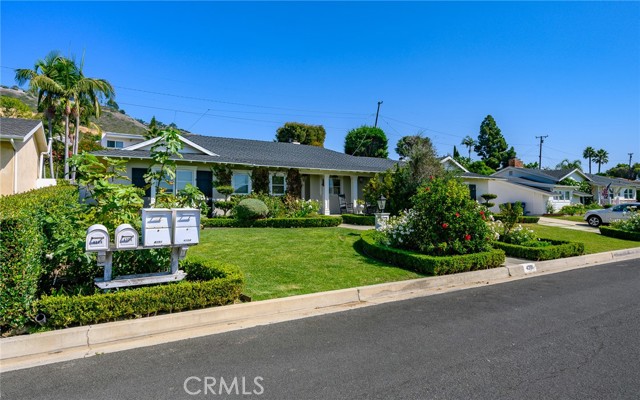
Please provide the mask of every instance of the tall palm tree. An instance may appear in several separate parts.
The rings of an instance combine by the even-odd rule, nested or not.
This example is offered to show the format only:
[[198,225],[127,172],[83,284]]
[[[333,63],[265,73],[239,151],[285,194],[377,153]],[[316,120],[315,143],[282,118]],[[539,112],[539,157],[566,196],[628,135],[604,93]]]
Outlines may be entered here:
[[588,146],[590,147],[585,148],[583,152],[583,157],[584,159],[588,159],[589,163],[589,174],[593,173],[592,172],[591,167],[592,159],[596,157],[596,150],[592,147]]
[[[52,51],[46,55],[44,59],[37,60],[33,69],[15,69],[15,79],[18,84],[22,85],[29,82],[29,90],[37,95],[37,111],[43,112],[48,124],[48,142],[51,141],[53,134],[53,120],[56,115],[56,107],[59,101],[60,89],[51,84],[50,80],[55,81],[59,76],[59,66],[61,58],[59,51]],[[48,155],[51,178],[55,178],[54,174],[52,153]]]
[[608,158],[608,152],[603,149],[599,149],[598,151],[597,149],[596,155],[593,159],[598,165],[598,173],[602,172],[601,171],[601,165],[604,164],[608,163],[609,159]]
[[580,169],[581,167],[581,161],[579,160],[570,161],[569,159],[564,159],[560,163],[556,165],[556,169]]
[[462,141],[461,144],[467,147],[468,147],[468,151],[469,159],[471,159],[470,152],[471,154],[471,150],[477,143],[471,136],[467,135]]

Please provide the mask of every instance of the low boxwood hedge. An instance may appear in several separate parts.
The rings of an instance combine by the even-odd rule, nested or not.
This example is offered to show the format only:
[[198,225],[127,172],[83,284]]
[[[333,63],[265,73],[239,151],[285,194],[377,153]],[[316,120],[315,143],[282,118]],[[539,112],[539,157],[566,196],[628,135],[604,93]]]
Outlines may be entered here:
[[43,296],[36,304],[38,310],[46,315],[48,325],[57,328],[79,325],[83,325],[155,315],[159,313],[168,313],[223,305],[232,303],[240,296],[244,283],[243,275],[237,267],[198,257],[190,257],[181,262],[181,268],[188,274],[184,281],[179,282],[84,296],[80,295],[70,296],[63,295]]
[[634,232],[626,231],[610,227],[604,226],[600,226],[600,233],[605,236],[621,239],[628,240],[636,241],[640,241],[640,232]]
[[[532,216],[521,216],[517,219],[519,223],[538,223],[540,217]],[[495,220],[503,221],[505,217],[503,215],[499,214],[494,214],[493,216]]]
[[506,243],[497,241],[492,243],[493,247],[503,250],[508,256],[530,260],[539,261],[549,260],[568,257],[576,256],[584,254],[584,243],[563,241],[547,239],[542,238],[541,240],[551,243],[551,245],[542,247],[531,247]]
[[375,216],[371,215],[346,214],[345,214],[342,214],[343,223],[348,224],[354,225],[375,226]]
[[442,275],[475,270],[495,268],[501,266],[505,261],[505,253],[501,250],[494,249],[490,251],[486,252],[471,254],[448,256],[432,256],[386,246],[380,244],[376,242],[374,237],[377,232],[373,231],[362,232],[360,240],[356,244],[359,250],[368,256],[403,268],[425,274],[436,275]]
[[338,216],[316,216],[318,217],[295,218],[273,218],[254,220],[240,220],[232,218],[217,218],[203,219],[202,222],[203,227],[232,227],[289,228],[304,228],[327,227],[335,227],[341,224],[343,220]]

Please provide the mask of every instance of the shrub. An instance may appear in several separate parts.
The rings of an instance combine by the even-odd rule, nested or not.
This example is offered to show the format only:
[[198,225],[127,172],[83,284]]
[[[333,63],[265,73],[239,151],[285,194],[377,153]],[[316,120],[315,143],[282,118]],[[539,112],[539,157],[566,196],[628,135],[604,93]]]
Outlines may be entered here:
[[357,225],[374,226],[375,224],[375,216],[366,215],[348,214],[342,214],[341,216],[345,224]]
[[615,228],[614,227],[600,226],[599,228],[602,235],[606,236],[625,240],[640,241],[640,232],[632,232]]
[[243,227],[297,228],[328,227],[336,227],[342,223],[342,218],[338,216],[316,216],[318,217],[296,218],[274,218],[255,220],[241,220],[229,218],[219,218],[203,219],[201,222],[204,227],[216,228]]
[[422,254],[407,250],[390,247],[379,243],[379,232],[371,231],[361,233],[361,238],[356,244],[358,250],[371,257],[403,268],[425,274],[436,275],[442,275],[475,270],[495,268],[501,266],[505,260],[505,253],[501,250],[490,249],[487,251],[478,253],[461,255],[441,256],[434,256]]
[[301,218],[309,216],[317,215],[320,208],[319,202],[315,200],[302,200],[302,199],[287,195],[288,196],[283,197],[284,212],[286,217],[297,218]]
[[419,188],[417,194],[412,197],[411,201],[413,205],[411,218],[405,219],[410,226],[402,231],[412,233],[404,237],[401,243],[396,243],[399,247],[410,250],[432,255],[447,255],[476,253],[488,250],[491,233],[485,222],[485,212],[481,205],[470,198],[468,187],[456,179],[445,179],[435,178]]
[[523,214],[523,210],[522,206],[520,202],[514,203],[504,203],[499,206],[501,213],[503,217],[502,221],[504,224],[504,235],[508,235]]
[[629,232],[640,233],[640,211],[632,211],[632,215],[628,219],[624,220],[616,220],[611,223],[611,227],[617,229]]
[[296,198],[300,198],[302,190],[302,179],[299,170],[294,168],[290,168],[287,172],[286,181],[286,194]]
[[489,202],[492,200],[496,199],[498,196],[494,194],[488,193],[480,195],[485,202],[483,205],[488,208],[495,206],[495,203]]
[[243,287],[243,276],[237,267],[202,258],[189,257],[181,262],[181,268],[188,274],[186,279],[180,282],[132,289],[128,289],[107,293],[101,293],[88,296],[69,296],[65,295],[43,296],[37,303],[38,309],[46,315],[48,323],[55,328],[92,324],[129,318],[136,318],[164,313],[168,313],[229,304],[238,299]]
[[231,186],[232,180],[233,172],[229,166],[225,164],[216,164],[211,167],[211,170],[214,176],[214,184],[216,187],[223,186]]
[[576,215],[583,214],[587,211],[586,210],[585,206],[581,204],[573,204],[575,205],[570,205],[564,206],[560,209],[559,213],[561,214],[570,215]]
[[266,218],[269,212],[269,210],[263,201],[256,199],[249,198],[241,201],[238,204],[234,209],[234,216],[240,220],[254,220],[264,218]]
[[549,243],[549,245],[542,245],[537,244],[533,246],[525,244],[523,245],[512,244],[501,242],[494,242],[493,246],[504,251],[508,256],[525,259],[539,261],[555,259],[576,256],[584,254],[584,243],[561,241],[546,239],[540,239],[540,243]]
[[268,168],[264,167],[255,167],[252,172],[251,176],[252,186],[252,192],[260,194],[265,194],[269,193],[269,172]]
[[[540,217],[528,216],[520,216],[517,221],[519,223],[524,223],[531,224],[538,223]],[[505,218],[505,216],[501,214],[494,214],[493,216],[496,221],[503,221]]]

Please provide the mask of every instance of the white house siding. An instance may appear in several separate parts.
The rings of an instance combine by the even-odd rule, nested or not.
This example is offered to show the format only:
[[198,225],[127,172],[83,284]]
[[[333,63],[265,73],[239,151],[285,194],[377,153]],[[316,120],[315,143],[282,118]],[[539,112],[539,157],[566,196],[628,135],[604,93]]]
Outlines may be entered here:
[[549,197],[545,194],[522,187],[500,180],[490,180],[488,186],[489,192],[497,195],[498,197],[493,201],[496,205],[490,210],[494,212],[499,212],[499,204],[505,203],[522,202],[526,203],[525,208],[526,215],[540,215],[546,213],[546,204]]

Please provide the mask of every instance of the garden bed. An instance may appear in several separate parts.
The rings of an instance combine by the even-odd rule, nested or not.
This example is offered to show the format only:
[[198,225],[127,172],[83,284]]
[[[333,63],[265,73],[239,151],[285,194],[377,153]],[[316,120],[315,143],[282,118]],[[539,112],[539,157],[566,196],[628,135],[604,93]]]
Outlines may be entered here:
[[341,224],[344,220],[339,216],[318,216],[316,217],[294,218],[272,218],[252,220],[242,220],[231,218],[214,218],[202,219],[201,224],[206,228],[245,228],[249,227],[256,228],[306,228],[329,227],[335,227]]
[[507,256],[537,261],[550,260],[581,255],[585,253],[585,247],[583,243],[546,239],[540,239],[540,240],[551,244],[547,246],[535,247],[512,244],[496,241],[491,244],[496,248],[503,250]]
[[369,232],[363,232],[360,239],[357,243],[358,249],[368,256],[400,267],[421,273],[432,275],[442,275],[475,270],[495,268],[504,264],[505,260],[505,255],[504,251],[497,249],[491,251],[479,253],[461,255],[443,256],[432,256],[386,246],[377,243],[375,239],[376,232],[373,231]]
[[189,257],[181,263],[181,268],[188,274],[186,280],[180,282],[84,296],[80,295],[72,296],[63,295],[51,296],[43,296],[35,305],[47,318],[47,326],[59,328],[150,316],[162,313],[169,313],[222,305],[233,303],[239,297],[244,285],[243,275],[237,267],[203,258]]
[[605,226],[600,226],[600,231],[601,235],[615,238],[620,239],[636,241],[640,241],[640,232],[632,232]]
[[346,214],[345,214],[342,214],[343,223],[347,224],[356,225],[371,226],[375,226],[375,216],[371,215]]

